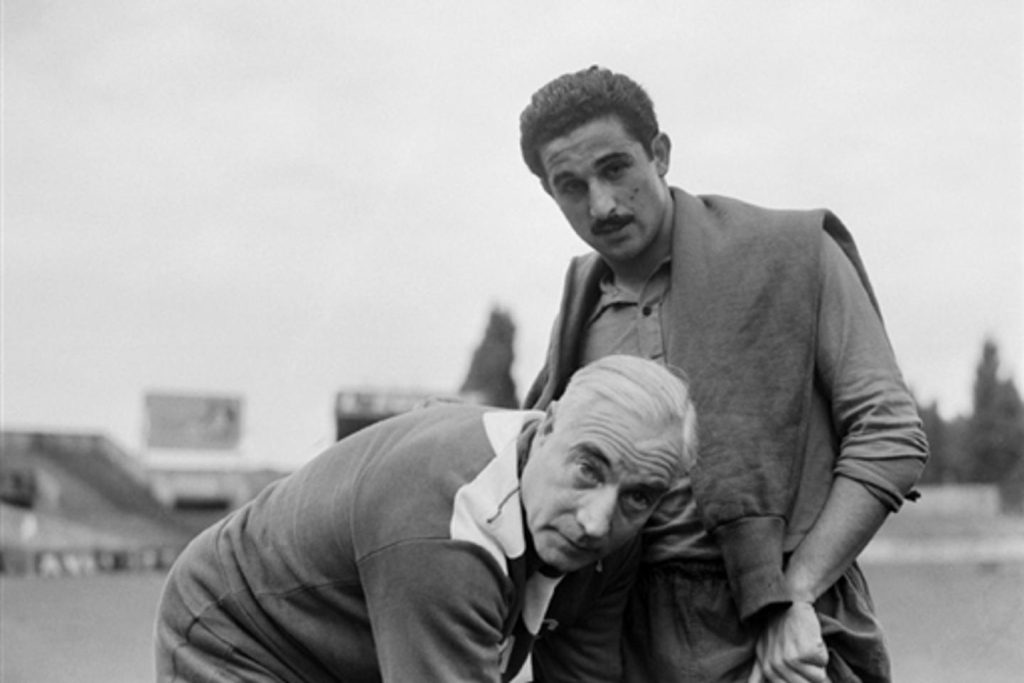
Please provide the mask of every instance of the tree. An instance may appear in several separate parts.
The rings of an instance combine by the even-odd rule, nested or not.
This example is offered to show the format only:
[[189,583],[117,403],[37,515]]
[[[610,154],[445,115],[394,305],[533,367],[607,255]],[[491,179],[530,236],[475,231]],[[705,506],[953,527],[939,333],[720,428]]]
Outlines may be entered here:
[[919,412],[929,445],[929,458],[921,479],[920,484],[941,484],[955,481],[957,477],[956,466],[949,444],[948,426],[941,416],[938,410],[937,402],[933,401],[929,406],[919,406]]
[[971,463],[966,444],[970,417],[961,415],[944,423],[943,430],[945,435],[944,439],[949,457],[949,471],[953,482],[966,482],[971,481]]
[[982,357],[977,368],[973,392],[973,413],[968,422],[966,443],[971,465],[971,479],[979,482],[999,484],[1002,500],[1007,504],[1022,497],[1020,470],[1024,454],[1024,405],[1012,380],[999,378],[999,355],[997,346],[992,340],[986,340],[983,346]]
[[515,335],[515,325],[509,313],[496,306],[491,311],[483,339],[473,355],[468,373],[459,393],[484,404],[499,407],[513,408],[519,405],[514,381],[511,374],[511,368],[514,358],[513,344]]

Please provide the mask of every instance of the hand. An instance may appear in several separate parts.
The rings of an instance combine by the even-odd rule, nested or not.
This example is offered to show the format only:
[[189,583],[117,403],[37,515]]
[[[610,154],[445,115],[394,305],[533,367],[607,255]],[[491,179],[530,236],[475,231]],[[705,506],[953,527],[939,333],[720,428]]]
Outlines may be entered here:
[[805,602],[795,602],[783,612],[770,620],[759,637],[756,647],[756,661],[747,683],[826,683],[826,668],[828,661],[828,653],[822,637],[820,623],[812,604]]

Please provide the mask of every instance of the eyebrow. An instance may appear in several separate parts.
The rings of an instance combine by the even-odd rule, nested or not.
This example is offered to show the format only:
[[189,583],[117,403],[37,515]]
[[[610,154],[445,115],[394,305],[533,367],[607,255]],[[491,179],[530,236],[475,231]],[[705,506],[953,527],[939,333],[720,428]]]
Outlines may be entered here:
[[[624,162],[631,163],[633,159],[632,155],[626,152],[617,151],[611,152],[597,159],[594,163],[595,168],[600,168],[616,162]],[[568,171],[564,171],[555,175],[550,179],[549,184],[553,186],[557,185],[564,180],[570,179],[574,179],[578,177],[575,173]]]
[[[644,474],[642,466],[640,472],[635,474],[639,476],[624,476],[623,484],[629,489],[636,490],[645,490],[657,496],[665,495],[674,485],[670,479],[648,471]],[[589,442],[577,444],[576,448],[584,454],[598,461],[604,469],[610,472],[615,470],[611,460],[599,446]],[[626,465],[632,459],[627,458],[620,460],[620,470],[627,472],[631,468]],[[632,465],[638,465],[634,461]]]
[[605,453],[596,445],[589,443],[582,443],[577,446],[580,451],[589,456],[599,461],[607,469],[612,469],[611,461]]
[[640,490],[650,493],[655,496],[660,497],[669,492],[672,487],[668,484],[659,480],[655,482],[649,481],[639,481],[628,485],[628,488],[635,490]]
[[625,152],[612,152],[598,159],[595,164],[598,168],[613,162],[620,161],[631,162],[634,157],[630,154]]
[[659,493],[664,493],[671,489],[674,481],[672,476],[666,472],[660,467],[652,463],[646,463],[634,457],[628,456],[622,460],[622,469],[629,473],[625,478],[631,486],[642,486]]

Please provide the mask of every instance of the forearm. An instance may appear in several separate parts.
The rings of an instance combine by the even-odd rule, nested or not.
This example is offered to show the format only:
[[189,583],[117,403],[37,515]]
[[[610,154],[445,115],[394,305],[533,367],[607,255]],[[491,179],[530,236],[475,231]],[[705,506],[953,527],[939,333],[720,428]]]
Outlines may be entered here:
[[878,529],[887,515],[886,505],[860,483],[842,476],[836,476],[819,518],[789,559],[783,580],[793,602],[789,607],[768,616],[759,635],[756,648],[757,658],[747,683],[778,681],[813,683],[826,680],[825,670],[829,657],[823,641],[820,621],[812,603],[840,578]]
[[862,484],[839,475],[833,482],[829,495],[817,520],[790,558],[785,571],[785,581],[794,601],[813,602],[841,577],[880,528],[888,513],[887,507]]

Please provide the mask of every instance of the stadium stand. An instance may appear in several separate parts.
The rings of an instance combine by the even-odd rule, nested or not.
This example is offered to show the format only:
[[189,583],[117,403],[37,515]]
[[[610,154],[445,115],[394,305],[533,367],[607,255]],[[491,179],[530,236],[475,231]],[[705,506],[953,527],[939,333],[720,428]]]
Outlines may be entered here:
[[0,526],[0,571],[15,573],[54,573],[112,569],[156,567],[173,558],[206,520],[197,523],[178,517],[163,507],[150,491],[144,475],[131,457],[105,436],[96,434],[3,431],[0,464],[0,500],[3,522]]

